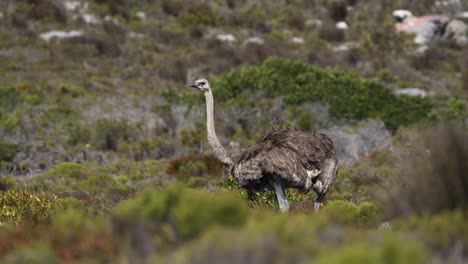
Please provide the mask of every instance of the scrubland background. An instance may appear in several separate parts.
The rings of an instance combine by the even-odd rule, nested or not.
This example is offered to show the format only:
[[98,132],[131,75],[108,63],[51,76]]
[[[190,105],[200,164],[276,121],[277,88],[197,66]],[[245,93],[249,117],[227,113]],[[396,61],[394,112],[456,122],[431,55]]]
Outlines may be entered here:
[[[392,11],[399,8],[410,9],[416,16],[434,13],[453,15],[454,9],[434,1],[366,1],[362,0],[260,1],[208,0],[204,1],[128,0],[71,1],[37,0],[18,1],[1,0],[0,8],[0,257],[3,263],[467,263],[468,141],[467,129],[468,47],[460,47],[450,40],[431,43],[426,52],[419,52],[411,37],[394,34]],[[216,129],[222,143],[234,153],[239,153],[272,129],[286,128],[324,132],[333,139],[340,159],[339,174],[319,213],[312,212],[314,194],[286,193],[293,207],[289,214],[279,214],[274,193],[262,193],[249,200],[211,155],[206,143],[204,96],[185,85],[199,77],[209,78],[215,97]],[[43,34],[51,31],[80,32],[76,37],[44,39]],[[415,87],[422,96],[396,95]],[[348,30],[337,29],[336,22],[346,21]]]

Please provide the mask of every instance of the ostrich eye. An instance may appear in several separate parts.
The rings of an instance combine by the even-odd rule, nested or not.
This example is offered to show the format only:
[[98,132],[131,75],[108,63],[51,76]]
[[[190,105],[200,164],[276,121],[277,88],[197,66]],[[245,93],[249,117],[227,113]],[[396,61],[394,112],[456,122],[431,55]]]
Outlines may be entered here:
[[205,82],[201,82],[198,84],[202,85],[205,85]]

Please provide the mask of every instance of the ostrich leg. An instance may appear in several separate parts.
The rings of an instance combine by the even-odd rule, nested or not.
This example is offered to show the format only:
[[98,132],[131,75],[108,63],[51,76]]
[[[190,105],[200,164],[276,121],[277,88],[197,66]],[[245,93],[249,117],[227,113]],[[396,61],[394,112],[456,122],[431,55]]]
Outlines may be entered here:
[[316,199],[314,203],[314,209],[316,212],[319,211],[319,210],[322,205],[322,201],[325,196],[325,193],[318,193]]
[[289,203],[286,198],[283,191],[283,187],[280,180],[276,177],[273,177],[270,181],[270,183],[273,187],[275,191],[277,198],[279,206],[281,212],[288,212],[289,210]]

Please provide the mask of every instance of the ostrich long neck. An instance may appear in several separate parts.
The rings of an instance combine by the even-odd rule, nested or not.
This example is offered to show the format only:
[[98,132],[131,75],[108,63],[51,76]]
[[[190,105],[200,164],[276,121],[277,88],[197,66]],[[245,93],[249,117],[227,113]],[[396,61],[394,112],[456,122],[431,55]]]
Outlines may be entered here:
[[206,101],[207,119],[207,128],[208,140],[211,150],[215,157],[221,161],[224,165],[229,166],[233,164],[233,161],[226,149],[221,145],[216,135],[214,126],[213,111],[213,96],[211,90],[207,91],[209,92],[204,92]]

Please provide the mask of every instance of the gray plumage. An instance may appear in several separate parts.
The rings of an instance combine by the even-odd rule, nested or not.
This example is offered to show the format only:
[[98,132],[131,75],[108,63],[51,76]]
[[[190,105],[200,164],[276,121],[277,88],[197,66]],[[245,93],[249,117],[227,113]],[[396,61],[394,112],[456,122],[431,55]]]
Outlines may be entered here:
[[283,189],[294,188],[306,193],[312,189],[318,194],[314,206],[316,210],[320,208],[321,202],[336,178],[338,163],[332,140],[323,134],[288,130],[271,132],[263,137],[257,144],[251,147],[238,157],[234,158],[220,144],[214,129],[213,112],[213,96],[207,80],[199,79],[191,86],[203,92],[205,96],[207,108],[207,121],[208,141],[213,153],[223,164],[229,168],[229,172],[240,186],[247,189],[249,193],[263,191],[275,191],[281,211],[289,210],[289,204],[284,195]]

